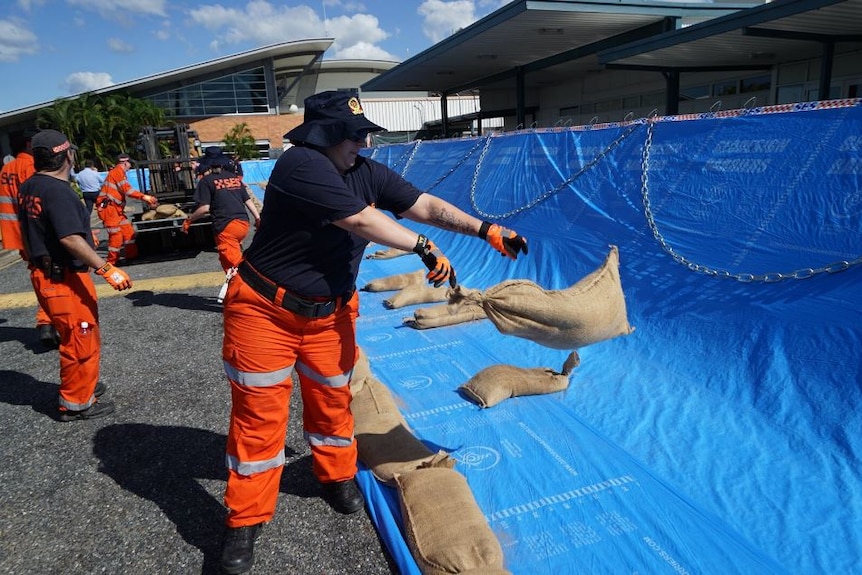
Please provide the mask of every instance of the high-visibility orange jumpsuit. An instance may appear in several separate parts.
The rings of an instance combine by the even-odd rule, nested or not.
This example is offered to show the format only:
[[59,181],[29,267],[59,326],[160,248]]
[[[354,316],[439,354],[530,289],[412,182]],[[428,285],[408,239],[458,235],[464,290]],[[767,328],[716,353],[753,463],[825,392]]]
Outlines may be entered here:
[[[34,160],[32,155],[26,151],[21,151],[14,160],[4,165],[0,171],[0,233],[2,233],[2,243],[3,249],[12,250],[18,250],[23,260],[27,258],[18,219],[18,200],[20,184],[35,173]],[[36,313],[36,326],[51,324],[50,318],[40,304]]]
[[312,452],[313,473],[320,482],[337,482],[353,478],[356,472],[357,446],[353,433],[354,421],[349,406],[352,397],[349,386],[356,358],[355,327],[359,306],[357,292],[337,311],[325,317],[311,318],[289,311],[263,298],[237,275],[229,284],[227,299],[232,303],[224,309],[225,335],[223,349],[224,367],[230,381],[233,407],[227,446],[227,462],[229,478],[224,500],[230,509],[226,522],[229,527],[240,527],[270,521],[274,515],[284,461],[284,444],[293,380],[291,375],[294,370],[298,376],[303,404],[303,428]]
[[96,202],[97,214],[103,223],[108,235],[108,253],[106,259],[107,263],[116,264],[119,259],[121,251],[124,247],[126,259],[135,259],[138,255],[138,250],[135,241],[135,233],[134,228],[125,214],[126,200],[130,198],[141,200],[145,197],[143,193],[133,188],[126,177],[126,171],[122,165],[118,164],[108,172]]

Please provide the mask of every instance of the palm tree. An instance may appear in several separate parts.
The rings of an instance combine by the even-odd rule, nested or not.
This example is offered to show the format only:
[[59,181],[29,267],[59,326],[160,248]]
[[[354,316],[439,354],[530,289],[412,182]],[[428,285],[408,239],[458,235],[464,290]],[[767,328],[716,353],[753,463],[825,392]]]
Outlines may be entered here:
[[235,126],[223,136],[223,140],[225,147],[225,151],[232,153],[237,160],[254,159],[258,159],[259,156],[255,140],[247,124],[245,122],[235,125]]
[[106,169],[114,164],[117,154],[125,152],[138,159],[137,138],[143,127],[166,125],[167,119],[165,111],[149,101],[132,97],[124,93],[117,93],[105,95],[87,93],[78,96],[56,100],[51,107],[40,109],[37,119],[37,127],[57,129],[67,135],[79,148],[79,158],[93,159],[99,169]]

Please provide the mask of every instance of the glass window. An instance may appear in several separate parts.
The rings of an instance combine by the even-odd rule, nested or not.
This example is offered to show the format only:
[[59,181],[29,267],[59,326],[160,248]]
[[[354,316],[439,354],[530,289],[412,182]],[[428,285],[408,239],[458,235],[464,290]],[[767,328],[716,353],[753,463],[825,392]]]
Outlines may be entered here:
[[713,96],[722,96],[736,94],[737,92],[737,83],[735,80],[725,82],[717,83],[713,85]]
[[711,93],[711,87],[708,85],[700,85],[702,86],[684,87],[680,89],[680,101],[704,99],[709,97]]
[[771,87],[771,75],[763,75],[755,77],[744,79],[741,82],[740,93],[762,91],[768,91]]
[[782,86],[778,88],[776,102],[778,104],[783,104],[800,102],[802,100],[803,90],[803,86],[799,84],[798,85]]
[[261,66],[253,69],[244,71],[154,95],[148,99],[174,116],[223,115],[245,113],[265,113],[269,111],[264,70]]

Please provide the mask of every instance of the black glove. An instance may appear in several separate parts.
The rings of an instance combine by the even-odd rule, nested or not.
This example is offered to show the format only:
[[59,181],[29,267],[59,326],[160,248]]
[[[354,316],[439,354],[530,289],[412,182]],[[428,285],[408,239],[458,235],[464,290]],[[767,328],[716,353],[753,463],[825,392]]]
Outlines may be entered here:
[[419,234],[416,246],[413,249],[414,253],[418,254],[426,267],[430,270],[426,277],[429,283],[433,283],[434,287],[439,287],[448,279],[449,283],[452,288],[456,287],[457,283],[455,273],[448,259],[426,236]]
[[515,260],[519,252],[523,251],[526,256],[528,252],[527,239],[513,231],[492,223],[485,221],[480,227],[478,236],[489,243],[495,249],[503,255]]

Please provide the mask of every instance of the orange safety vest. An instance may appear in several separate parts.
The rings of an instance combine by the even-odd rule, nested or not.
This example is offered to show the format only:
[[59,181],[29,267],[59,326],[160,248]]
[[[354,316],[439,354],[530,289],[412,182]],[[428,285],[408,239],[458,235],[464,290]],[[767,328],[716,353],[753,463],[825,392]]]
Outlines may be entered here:
[[0,234],[2,234],[2,245],[4,249],[13,250],[24,250],[24,245],[18,219],[18,192],[20,184],[35,173],[34,160],[30,153],[21,151],[16,158],[2,167],[0,171]]

